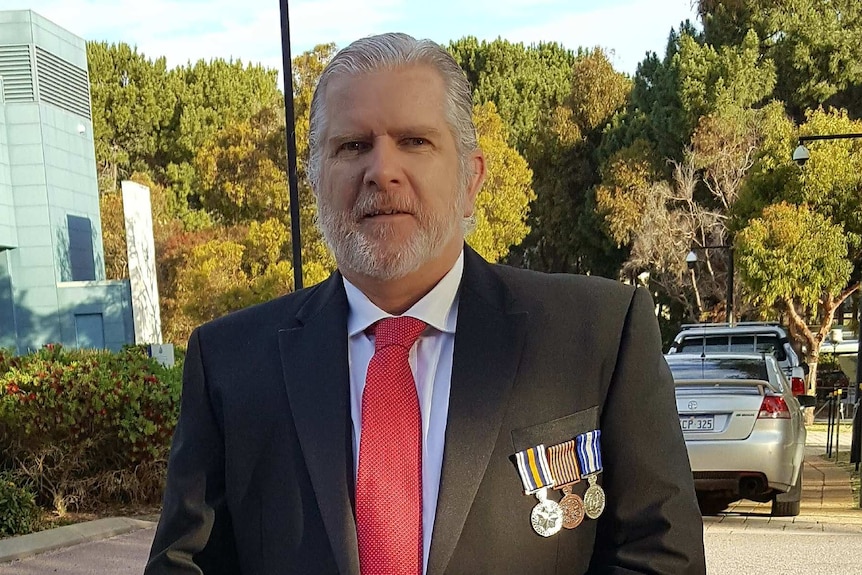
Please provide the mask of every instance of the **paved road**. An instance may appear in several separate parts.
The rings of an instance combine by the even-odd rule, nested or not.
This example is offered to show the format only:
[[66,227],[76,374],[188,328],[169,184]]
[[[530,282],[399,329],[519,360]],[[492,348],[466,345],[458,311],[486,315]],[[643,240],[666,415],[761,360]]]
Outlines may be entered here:
[[[786,575],[794,573],[805,573],[820,575],[845,575],[862,573],[862,555],[855,551],[862,548],[862,534],[858,525],[852,530],[839,525],[827,527],[825,531],[806,532],[804,528],[780,531],[769,527],[769,518],[753,518],[744,529],[721,532],[711,530],[706,533],[705,542],[709,575]],[[55,572],[60,575],[141,575],[154,531],[151,527],[102,541],[88,543],[49,553],[30,559],[0,566],[0,575],[42,575]]]
[[32,558],[0,565],[0,575],[42,575],[50,573],[61,575],[138,575],[142,573],[154,534],[154,527],[135,531],[108,539],[81,544],[68,548],[46,553]]
[[706,532],[705,541],[708,570],[709,575],[787,575],[801,573],[813,575],[846,575],[862,573],[862,555],[858,551],[862,546],[862,534],[836,532],[806,533],[798,531],[778,531],[766,529],[750,529],[733,533]]

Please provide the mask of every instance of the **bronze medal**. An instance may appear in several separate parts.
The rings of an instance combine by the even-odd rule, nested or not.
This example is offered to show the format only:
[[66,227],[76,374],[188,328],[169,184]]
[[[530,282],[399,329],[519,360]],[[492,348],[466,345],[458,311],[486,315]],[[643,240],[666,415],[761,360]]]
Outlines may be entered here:
[[585,515],[585,508],[584,503],[580,496],[572,493],[572,489],[571,485],[566,485],[562,490],[564,494],[563,498],[560,500],[559,505],[562,510],[563,518],[563,527],[567,529],[573,529],[579,526],[583,520]]

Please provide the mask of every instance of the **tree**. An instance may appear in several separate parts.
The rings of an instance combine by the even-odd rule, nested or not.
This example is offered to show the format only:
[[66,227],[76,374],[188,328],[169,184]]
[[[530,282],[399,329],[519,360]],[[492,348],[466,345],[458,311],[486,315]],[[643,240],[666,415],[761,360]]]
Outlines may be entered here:
[[124,43],[87,42],[87,55],[93,113],[94,140],[100,192],[117,191],[120,180],[129,178],[134,171],[154,173],[160,161],[161,136],[174,115],[178,85],[169,78],[164,57],[153,60]]
[[[813,393],[816,389],[816,376],[821,344],[832,325],[835,311],[842,302],[859,288],[858,281],[848,287],[852,264],[847,260],[848,244],[843,228],[804,204],[798,206],[782,202],[765,208],[761,218],[755,218],[736,237],[737,258],[743,279],[752,288],[753,298],[766,305],[780,304],[787,311],[793,331],[803,337],[806,343],[805,358],[810,368],[809,386]],[[815,307],[820,307],[821,315],[816,331],[810,331],[806,319]]]
[[283,109],[264,108],[251,118],[230,124],[215,133],[203,143],[195,158],[194,165],[200,180],[200,197],[203,208],[218,216],[227,223],[237,223],[274,217],[286,218],[289,212],[288,183],[285,168],[285,126]]
[[599,49],[591,51],[580,51],[572,66],[568,92],[560,105],[550,108],[540,116],[533,142],[526,154],[533,169],[536,196],[528,223],[532,230],[523,245],[511,259],[532,269],[556,272],[576,272],[615,276],[621,259],[614,245],[607,241],[601,230],[601,222],[596,218],[592,188],[599,180],[596,149],[601,140],[603,127],[626,103],[632,83],[626,76],[614,70],[605,53]]
[[759,49],[761,57],[775,62],[778,79],[773,97],[785,102],[792,116],[798,121],[803,121],[805,111],[823,104],[845,106],[853,117],[862,116],[862,100],[859,96],[862,88],[862,5],[856,0],[739,0],[728,2],[717,0],[700,0],[697,5],[703,22],[706,41],[717,46],[739,45],[747,33],[752,30],[760,40]]
[[561,104],[570,93],[571,71],[576,55],[555,43],[541,43],[527,47],[520,43],[516,44],[500,39],[490,42],[480,41],[471,36],[450,43],[448,49],[458,63],[465,71],[473,89],[474,104],[493,102],[504,123],[509,129],[509,143],[522,153],[526,152],[533,141],[536,129],[542,110],[551,109]]
[[475,212],[476,228],[467,238],[468,243],[487,260],[495,262],[507,255],[511,246],[520,243],[529,231],[526,221],[530,202],[536,198],[531,186],[532,173],[523,157],[507,143],[508,133],[492,102],[474,107],[473,118],[477,128],[479,144],[485,154],[488,176],[477,198]]

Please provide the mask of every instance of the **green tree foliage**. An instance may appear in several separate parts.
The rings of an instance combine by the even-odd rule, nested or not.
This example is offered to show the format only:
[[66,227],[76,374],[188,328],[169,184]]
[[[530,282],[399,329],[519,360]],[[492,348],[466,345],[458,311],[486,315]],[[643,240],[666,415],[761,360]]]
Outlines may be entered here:
[[174,115],[179,85],[169,77],[164,57],[153,61],[125,43],[109,44],[102,42],[88,42],[87,49],[93,113],[94,139],[100,188],[103,193],[117,190],[121,179],[127,179],[135,171],[153,171],[162,160],[161,153],[163,145],[162,134],[168,128]]
[[777,83],[774,96],[786,104],[792,116],[799,121],[803,120],[805,110],[827,104],[847,107],[855,118],[862,115],[862,11],[862,5],[856,0],[737,0],[730,2],[715,0],[699,0],[698,7],[702,18],[706,40],[717,46],[740,45],[748,32],[753,31],[760,40],[759,50],[762,57],[774,61],[777,69]]
[[451,42],[448,48],[457,62],[465,71],[474,91],[474,104],[493,102],[505,125],[509,128],[510,143],[523,154],[534,141],[535,132],[543,110],[550,109],[561,104],[570,93],[571,71],[576,55],[555,43],[543,43],[526,47],[520,43],[513,43],[500,39],[491,42],[479,41],[474,37],[467,37]]
[[[848,242],[843,228],[805,204],[794,205],[783,202],[765,208],[761,217],[753,219],[736,237],[737,258],[741,274],[746,284],[752,288],[752,298],[766,305],[782,305],[789,315],[794,332],[803,337],[807,344],[806,360],[810,365],[809,381],[812,388],[816,387],[816,365],[818,361],[820,345],[831,327],[837,307],[858,288],[858,283],[848,288],[852,265],[847,258]],[[806,319],[817,305],[823,311],[818,328],[813,332],[809,328]]]
[[769,204],[785,201],[798,204],[805,203],[837,225],[842,226],[848,239],[848,257],[857,270],[854,276],[858,276],[862,261],[862,139],[842,139],[807,142],[811,157],[802,169],[790,161],[790,153],[795,146],[797,135],[862,133],[862,121],[853,121],[842,110],[818,110],[807,113],[807,121],[796,130],[791,121],[773,116],[770,121],[770,133],[760,150],[754,173],[743,190],[743,199],[737,217],[741,222],[756,216],[758,211]]
[[615,276],[620,260],[618,251],[601,233],[601,223],[596,216],[592,188],[598,181],[597,147],[601,141],[603,127],[626,104],[632,82],[625,76],[615,71],[603,51],[580,51],[571,67],[567,93],[559,105],[547,109],[540,117],[534,141],[527,153],[533,171],[536,196],[528,223],[532,231],[522,246],[509,260],[537,270],[560,272],[576,272]]

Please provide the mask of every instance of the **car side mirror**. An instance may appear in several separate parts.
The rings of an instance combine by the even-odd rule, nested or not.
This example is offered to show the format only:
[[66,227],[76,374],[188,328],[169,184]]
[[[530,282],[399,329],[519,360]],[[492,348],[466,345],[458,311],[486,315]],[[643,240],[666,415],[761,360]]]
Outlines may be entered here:
[[814,407],[816,404],[816,397],[812,395],[798,395],[796,397],[801,407],[805,408],[810,407]]

